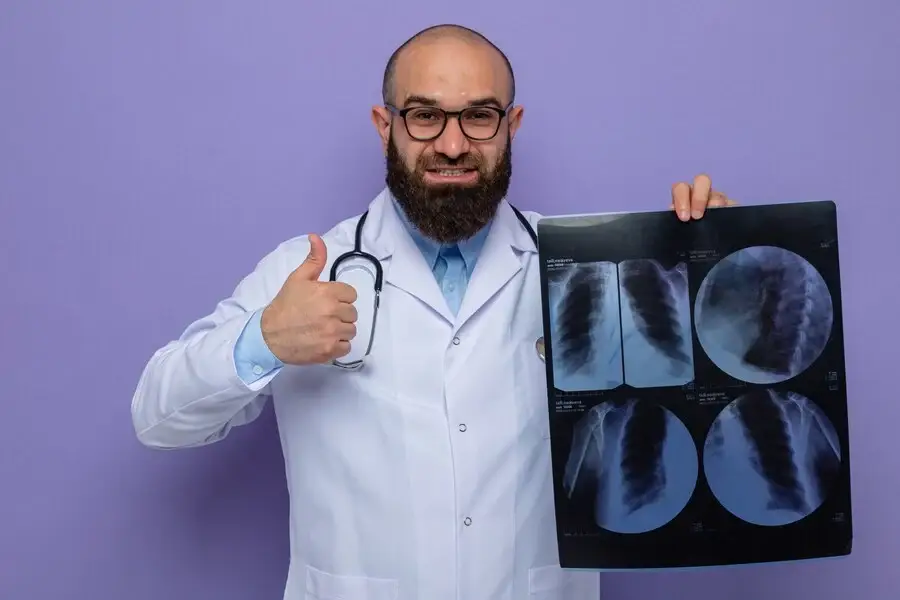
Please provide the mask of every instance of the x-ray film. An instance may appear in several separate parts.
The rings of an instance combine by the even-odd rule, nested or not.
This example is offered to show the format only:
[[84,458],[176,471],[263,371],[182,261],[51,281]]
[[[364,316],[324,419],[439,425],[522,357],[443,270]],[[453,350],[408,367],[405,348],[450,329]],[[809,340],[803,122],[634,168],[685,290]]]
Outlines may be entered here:
[[636,570],[701,567],[838,557],[851,553],[852,533],[848,427],[836,214],[832,201],[709,209],[702,220],[683,223],[671,211],[546,217],[538,223],[551,445],[560,563],[565,569]]

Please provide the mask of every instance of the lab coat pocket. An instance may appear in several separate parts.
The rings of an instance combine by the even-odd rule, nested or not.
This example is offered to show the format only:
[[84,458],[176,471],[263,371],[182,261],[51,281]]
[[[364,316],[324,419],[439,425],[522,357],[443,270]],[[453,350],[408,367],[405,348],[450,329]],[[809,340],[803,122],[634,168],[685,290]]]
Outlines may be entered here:
[[396,579],[375,578],[360,576],[336,575],[315,568],[311,566],[306,566],[306,600],[396,600],[399,596],[399,583]]
[[564,594],[570,590],[573,582],[571,573],[562,569],[559,565],[549,565],[529,569],[529,598],[536,600],[563,600]]

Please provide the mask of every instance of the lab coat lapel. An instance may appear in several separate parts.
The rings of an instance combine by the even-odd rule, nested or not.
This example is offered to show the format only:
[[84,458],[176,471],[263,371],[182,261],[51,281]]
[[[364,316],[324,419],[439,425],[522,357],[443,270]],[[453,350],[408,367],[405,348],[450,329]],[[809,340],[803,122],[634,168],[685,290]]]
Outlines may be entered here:
[[[384,267],[385,282],[407,293],[421,301],[450,323],[454,321],[453,316],[430,268],[397,214],[389,192],[385,189],[370,206],[370,215],[365,226],[370,230],[363,237],[370,240],[371,247],[379,249],[380,259],[391,257]],[[379,223],[376,228],[373,223]]]
[[456,329],[459,329],[473,316],[522,269],[523,253],[535,252],[536,249],[529,235],[517,218],[509,204],[505,201],[500,205],[475,267],[456,320]]

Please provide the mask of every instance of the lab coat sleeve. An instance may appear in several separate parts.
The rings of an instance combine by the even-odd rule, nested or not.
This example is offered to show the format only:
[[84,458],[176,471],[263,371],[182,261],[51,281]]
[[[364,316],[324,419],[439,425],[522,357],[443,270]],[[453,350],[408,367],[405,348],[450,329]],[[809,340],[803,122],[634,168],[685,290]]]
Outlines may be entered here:
[[251,385],[263,377],[281,369],[284,365],[270,350],[264,340],[261,329],[261,319],[262,309],[258,309],[253,313],[237,341],[234,355],[236,368],[238,375],[245,384]]
[[281,371],[280,362],[268,352],[259,329],[260,313],[280,289],[289,274],[297,265],[290,265],[292,258],[299,255],[301,261],[308,251],[308,242],[304,239],[284,243],[258,263],[255,269],[240,282],[230,297],[219,302],[212,313],[191,323],[179,338],[164,345],[152,355],[143,370],[132,399],[131,409],[133,425],[139,441],[147,446],[162,449],[173,449],[205,445],[223,439],[233,427],[251,422],[259,416],[270,396],[270,383]]

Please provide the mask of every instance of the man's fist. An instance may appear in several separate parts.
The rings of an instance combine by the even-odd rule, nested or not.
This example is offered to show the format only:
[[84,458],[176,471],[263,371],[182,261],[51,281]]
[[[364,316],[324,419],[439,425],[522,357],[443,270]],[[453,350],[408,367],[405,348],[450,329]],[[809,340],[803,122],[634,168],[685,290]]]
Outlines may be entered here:
[[357,296],[355,289],[347,284],[336,282],[322,282],[318,280],[326,264],[327,250],[322,238],[312,233],[309,237],[310,252],[304,261],[290,274],[279,292],[262,313],[261,322],[263,337],[270,350],[284,363],[296,365],[323,364],[346,355],[350,350],[350,342],[356,334],[357,311],[353,305]]

